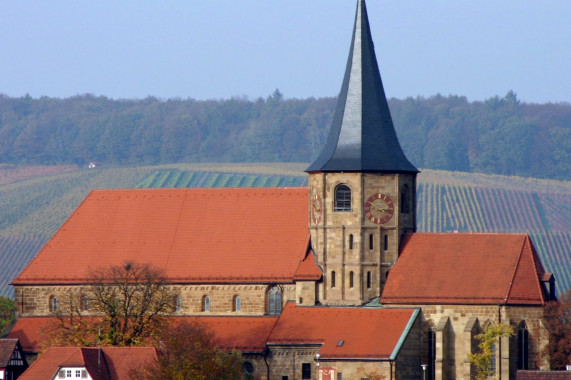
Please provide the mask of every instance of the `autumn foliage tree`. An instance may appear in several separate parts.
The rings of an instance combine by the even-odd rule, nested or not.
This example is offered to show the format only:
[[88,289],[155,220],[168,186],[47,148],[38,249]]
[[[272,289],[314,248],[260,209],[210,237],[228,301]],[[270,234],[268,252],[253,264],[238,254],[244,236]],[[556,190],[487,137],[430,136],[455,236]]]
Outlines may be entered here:
[[148,264],[128,262],[121,265],[98,268],[91,271],[87,285],[83,288],[72,289],[60,300],[54,313],[58,322],[47,330],[47,339],[51,345],[72,345],[89,346],[97,344],[115,346],[130,346],[148,343],[155,337],[160,336],[160,331],[166,324],[166,315],[172,312],[175,298],[174,292],[166,283],[163,271]]
[[498,345],[500,338],[514,335],[513,327],[509,325],[499,324],[491,324],[485,328],[483,332],[474,337],[480,341],[479,346],[479,352],[467,355],[470,362],[476,368],[476,380],[484,380],[495,374],[495,369],[493,365],[493,361],[496,354],[495,349]]
[[14,301],[8,298],[4,297],[0,297],[0,338],[7,328],[14,322],[15,318],[15,306]]
[[163,331],[157,346],[158,357],[156,361],[143,368],[132,370],[131,378],[141,380],[161,379],[170,380],[228,380],[241,379],[242,369],[242,361],[241,354],[237,351],[227,352],[217,347],[215,341],[215,336],[204,324],[197,321],[184,322],[171,326]]
[[565,369],[566,365],[571,363],[571,290],[569,290],[557,301],[552,301],[546,304],[544,313],[546,326],[549,332],[549,342],[544,353],[548,358],[552,369]]

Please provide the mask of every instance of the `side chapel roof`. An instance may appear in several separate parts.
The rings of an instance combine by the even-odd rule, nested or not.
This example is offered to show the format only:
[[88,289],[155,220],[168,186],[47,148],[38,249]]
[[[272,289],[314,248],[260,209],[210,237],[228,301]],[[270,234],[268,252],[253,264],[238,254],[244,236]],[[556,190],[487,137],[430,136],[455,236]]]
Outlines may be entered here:
[[[336,358],[342,359],[361,358],[381,360],[394,360],[418,315],[418,309],[343,307],[297,307],[294,302],[288,302],[280,316],[192,316],[170,317],[174,323],[189,321],[202,323],[215,334],[215,342],[219,347],[229,350],[235,349],[250,353],[263,353],[267,345],[296,344],[315,344],[322,345],[319,352],[323,359]],[[22,317],[16,323],[9,336],[20,340],[23,350],[29,352],[40,352],[44,330],[58,321],[55,317]],[[62,354],[57,355],[59,363],[69,363],[84,353],[71,351],[62,359]]]
[[542,305],[547,301],[541,282],[545,272],[528,234],[476,233],[414,233],[405,236],[399,258],[389,273],[381,299],[382,304],[500,304],[523,305]]
[[283,310],[268,340],[268,345],[315,344],[322,345],[319,351],[322,359],[363,359],[394,360],[418,315],[419,309],[407,308],[409,309],[389,308],[385,309],[356,307],[312,307],[296,306],[294,302],[289,301]]
[[348,171],[393,172],[417,173],[418,171],[408,160],[404,154],[398,140],[390,113],[377,62],[369,24],[365,1],[358,0],[353,34],[348,61],[337,105],[326,144],[318,157],[305,171],[309,172]]
[[[213,283],[292,282],[300,264],[306,257],[309,245],[309,233],[307,228],[308,188],[236,188],[210,189],[162,189],[98,190],[91,192],[60,229],[12,283],[16,285],[29,284],[81,283],[86,280],[90,269],[104,265],[120,265],[128,261],[148,263],[165,270],[168,281],[184,283]],[[306,268],[305,272],[315,275],[316,271]]]

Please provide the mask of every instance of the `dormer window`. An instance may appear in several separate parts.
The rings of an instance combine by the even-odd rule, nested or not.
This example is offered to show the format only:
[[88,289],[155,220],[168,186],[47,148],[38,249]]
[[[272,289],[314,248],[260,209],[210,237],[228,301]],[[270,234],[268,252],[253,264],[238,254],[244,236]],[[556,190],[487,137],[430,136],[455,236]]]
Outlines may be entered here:
[[344,184],[339,184],[335,189],[335,196],[334,211],[352,211],[351,202],[351,190],[348,186]]

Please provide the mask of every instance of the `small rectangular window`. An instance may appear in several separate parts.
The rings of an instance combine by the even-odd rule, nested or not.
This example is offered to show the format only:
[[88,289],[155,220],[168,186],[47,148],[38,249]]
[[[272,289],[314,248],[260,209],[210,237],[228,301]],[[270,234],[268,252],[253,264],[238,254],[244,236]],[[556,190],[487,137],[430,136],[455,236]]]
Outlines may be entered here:
[[311,363],[302,363],[302,379],[311,379]]
[[288,380],[288,376],[282,376],[282,380]]
[[337,380],[343,380],[343,378],[342,373],[338,373],[337,376]]
[[72,376],[72,372],[71,370],[67,370],[66,372],[66,376],[67,378],[71,378]]
[[81,376],[81,370],[76,370],[75,373],[75,377],[80,378]]

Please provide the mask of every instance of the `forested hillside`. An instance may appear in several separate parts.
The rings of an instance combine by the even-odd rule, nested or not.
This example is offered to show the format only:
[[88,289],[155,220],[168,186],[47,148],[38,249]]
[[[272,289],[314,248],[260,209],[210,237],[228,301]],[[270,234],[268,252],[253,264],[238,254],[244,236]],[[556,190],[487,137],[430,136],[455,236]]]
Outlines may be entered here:
[[[253,100],[235,98],[224,100],[197,101],[192,99],[167,99],[115,100],[87,95],[63,99],[44,97],[37,99],[29,97],[13,98],[0,95],[0,162],[31,165],[85,165],[92,161],[108,167],[198,162],[310,162],[318,153],[324,143],[336,102],[334,98],[285,99],[277,89],[270,97]],[[482,102],[468,102],[465,97],[439,95],[428,98],[391,99],[389,103],[399,138],[408,157],[417,167],[446,170],[560,179],[571,179],[571,104],[522,104],[512,91],[505,96],[491,98]]]

